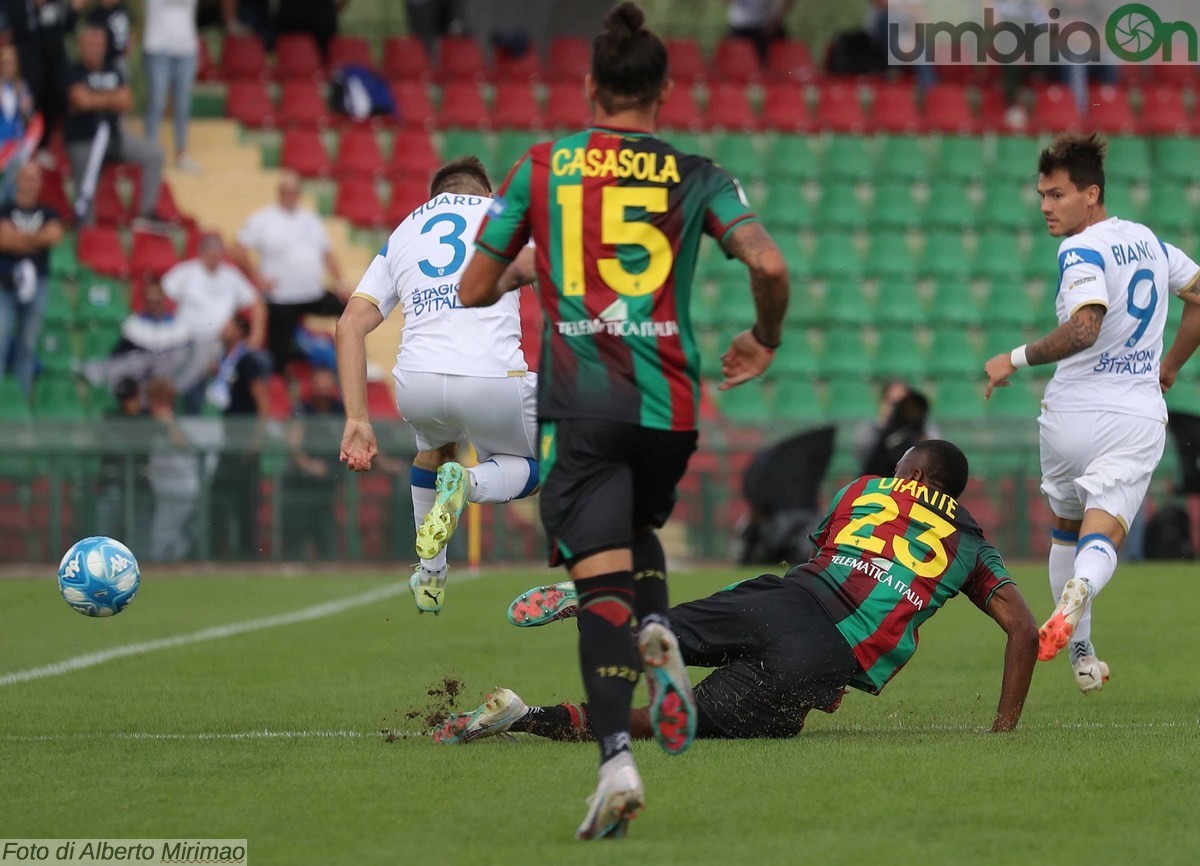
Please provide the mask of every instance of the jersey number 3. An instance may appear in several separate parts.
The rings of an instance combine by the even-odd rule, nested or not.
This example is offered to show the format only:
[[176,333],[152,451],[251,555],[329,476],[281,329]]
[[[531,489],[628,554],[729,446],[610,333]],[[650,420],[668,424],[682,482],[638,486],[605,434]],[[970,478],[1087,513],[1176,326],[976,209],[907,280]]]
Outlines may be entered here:
[[459,214],[443,213],[432,218],[421,229],[421,235],[428,234],[438,226],[444,224],[449,224],[448,229],[438,237],[441,246],[450,246],[453,258],[445,265],[434,266],[429,259],[422,260],[417,264],[425,277],[438,278],[456,273],[463,266],[467,253],[467,248],[461,237],[467,226],[467,220]]
[[[955,531],[955,526],[921,504],[912,502],[907,516],[911,524],[923,524],[926,528],[914,540],[929,549],[932,558],[919,560],[914,554],[909,539],[897,533],[891,540],[894,560],[917,576],[927,578],[937,578],[944,572],[949,563],[947,551],[941,542]],[[835,537],[836,545],[849,545],[874,554],[883,554],[887,544],[886,540],[875,536],[874,531],[877,527],[898,520],[900,513],[899,503],[890,496],[880,493],[869,493],[854,499],[851,510],[869,508],[873,510],[852,519]]]
[[[673,255],[669,239],[656,226],[641,220],[626,220],[626,208],[639,207],[649,213],[665,213],[668,209],[668,190],[663,187],[621,187],[607,186],[602,189],[601,216],[601,242],[607,245],[625,244],[639,246],[646,250],[650,260],[644,270],[637,274],[629,273],[617,257],[597,259],[596,264],[600,277],[616,293],[627,296],[639,296],[651,294],[661,288],[671,272]],[[556,201],[561,210],[563,295],[568,296],[585,295],[583,225],[583,187],[579,185],[564,185],[557,188]]]

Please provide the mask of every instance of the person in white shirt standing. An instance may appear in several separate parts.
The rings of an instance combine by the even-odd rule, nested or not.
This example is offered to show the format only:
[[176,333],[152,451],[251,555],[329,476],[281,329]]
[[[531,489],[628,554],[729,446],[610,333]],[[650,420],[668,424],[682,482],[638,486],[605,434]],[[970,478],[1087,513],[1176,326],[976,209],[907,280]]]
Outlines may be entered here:
[[[264,345],[267,325],[267,309],[252,283],[235,267],[224,260],[224,245],[219,235],[209,234],[200,241],[198,258],[181,262],[166,273],[161,282],[164,294],[176,303],[176,320],[185,324],[193,342],[194,351],[209,363],[217,361],[221,353],[221,334],[227,323],[242,310],[249,309],[250,331],[247,343],[251,349],[260,349]],[[204,381],[184,394],[185,410],[196,414],[203,408]]]
[[[1048,577],[1057,608],[1040,630],[1039,660],[1048,661],[1068,646],[1075,683],[1085,694],[1100,689],[1109,676],[1108,664],[1098,659],[1091,638],[1091,603],[1114,575],[1119,551],[1164,451],[1167,411],[1162,394],[1200,343],[1200,265],[1144,225],[1108,215],[1104,203],[1106,143],[1097,134],[1060,136],[1040,155],[1038,188],[1049,234],[1063,239],[1059,248],[1060,279],[1055,302],[1060,325],[1044,338],[987,361],[988,397],[1024,366],[1058,363],[1046,388],[1040,418],[1042,485],[1054,515]],[[1171,348],[1163,355],[1163,339],[1170,293],[1188,303]]]
[[157,142],[161,122],[169,92],[172,105],[175,149],[175,164],[178,169],[192,173],[199,173],[201,167],[187,155],[187,135],[193,88],[198,66],[198,39],[196,25],[196,0],[146,0],[143,40],[143,66],[148,84],[148,96],[146,104],[146,138]]
[[[536,376],[528,371],[520,343],[519,300],[513,291],[492,307],[468,309],[458,303],[458,282],[473,253],[472,241],[492,201],[492,187],[483,165],[473,156],[442,165],[431,182],[430,200],[416,209],[399,225],[366,271],[337,325],[337,350],[346,416],[340,459],[353,471],[367,471],[377,453],[376,438],[368,418],[366,400],[365,337],[399,306],[404,314],[404,331],[394,371],[397,405],[415,432],[418,451],[410,473],[420,566],[409,580],[418,611],[438,613],[443,605],[448,570],[445,547],[466,501],[500,503],[530,495],[537,486]],[[527,258],[515,261],[502,278],[506,285],[522,285],[531,269]],[[469,439],[480,462],[469,469],[454,461]]]
[[[339,265],[320,217],[314,210],[300,205],[300,179],[294,172],[285,171],[280,174],[277,202],[253,213],[239,233],[233,254],[234,260],[260,288],[268,302],[268,350],[274,360],[276,370],[281,372],[295,355],[295,330],[304,315],[339,316],[345,308],[345,292]],[[326,291],[324,279],[327,270],[332,282],[333,291]],[[251,252],[258,255],[257,267],[251,260]]]

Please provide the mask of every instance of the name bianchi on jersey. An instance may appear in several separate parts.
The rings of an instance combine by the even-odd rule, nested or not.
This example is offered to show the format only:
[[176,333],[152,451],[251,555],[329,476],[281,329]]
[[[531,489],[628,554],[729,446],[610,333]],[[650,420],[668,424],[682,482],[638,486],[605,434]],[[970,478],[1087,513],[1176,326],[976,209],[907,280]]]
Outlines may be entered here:
[[893,589],[918,610],[923,609],[924,601],[920,596],[913,592],[909,585],[894,577],[889,573],[892,563],[887,562],[885,567],[853,557],[838,554],[832,557],[830,564],[849,568],[865,573],[880,583]]
[[583,320],[557,323],[559,334],[570,337],[587,336],[598,334],[626,337],[631,336],[649,338],[662,338],[678,336],[680,332],[678,322],[674,320],[661,322],[607,321],[600,319]]

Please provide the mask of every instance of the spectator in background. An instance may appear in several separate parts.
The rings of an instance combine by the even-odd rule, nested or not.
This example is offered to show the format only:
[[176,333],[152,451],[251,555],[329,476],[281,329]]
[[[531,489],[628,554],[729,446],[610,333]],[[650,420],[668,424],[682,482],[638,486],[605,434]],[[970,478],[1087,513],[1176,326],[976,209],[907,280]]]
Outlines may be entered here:
[[15,197],[12,204],[0,210],[0,373],[11,351],[13,356],[12,370],[27,397],[31,394],[36,360],[36,345],[49,292],[49,249],[62,241],[64,230],[58,211],[40,202],[41,170],[35,161],[21,167],[17,175]]
[[[140,220],[159,226],[154,210],[159,192],[163,167],[163,153],[158,144],[122,131],[120,117],[133,108],[133,97],[125,77],[106,59],[107,33],[103,28],[87,25],[78,38],[80,61],[68,70],[68,114],[65,130],[68,155],[76,185],[76,209],[82,222],[90,223],[94,216],[94,192],[102,162],[109,159],[139,165],[142,171],[140,199],[137,206]],[[106,147],[104,139],[104,129],[108,130]]]
[[158,142],[159,129],[169,93],[172,105],[176,168],[194,174],[200,173],[200,166],[187,154],[187,136],[193,88],[198,66],[198,36],[195,22],[196,0],[146,0],[146,17],[143,38],[143,66],[149,90],[146,105],[146,136],[150,141]]
[[0,45],[0,144],[21,138],[25,133],[27,124],[34,112],[33,98],[28,86],[21,76],[18,53],[12,44]]
[[[241,311],[247,311],[250,320],[248,342],[250,349],[258,350],[263,347],[266,335],[267,317],[266,308],[254,287],[238,269],[224,260],[224,245],[219,235],[209,234],[201,239],[197,258],[179,263],[164,275],[162,285],[165,295],[176,303],[176,318],[185,325],[198,354],[212,363],[221,356],[221,336],[228,324]],[[203,404],[203,387],[196,387],[184,394],[184,412],[199,413]]]
[[338,16],[348,4],[350,0],[304,0],[304,2],[280,2],[275,21],[275,29],[278,34],[295,33],[304,33],[313,36],[324,59],[328,59],[329,46],[338,30]]
[[463,32],[465,28],[459,13],[457,0],[405,0],[408,28],[410,32],[421,39],[427,51],[433,53],[439,41],[445,36]]
[[288,431],[289,465],[284,478],[283,534],[291,541],[290,551],[303,560],[311,557],[305,541],[311,541],[316,558],[329,561],[338,555],[337,497],[344,475],[340,469],[337,452],[346,413],[340,397],[335,371],[328,368],[319,368],[313,371],[308,398],[295,411],[295,420]]
[[156,561],[176,561],[187,558],[192,548],[191,527],[200,490],[200,457],[178,422],[175,413],[176,391],[170,380],[152,379],[145,385],[147,412],[159,427],[152,436],[150,452],[146,465],[146,478],[153,495],[153,513],[150,521],[149,558]]
[[[280,174],[278,202],[253,213],[237,236],[233,259],[261,289],[268,302],[267,347],[277,370],[282,372],[296,352],[295,339],[296,328],[304,315],[339,316],[344,309],[347,295],[337,260],[333,253],[321,219],[315,211],[299,204],[300,182],[296,173],[285,171]],[[333,291],[327,291],[323,282],[326,270],[332,279]],[[250,252],[258,256],[257,266],[252,262]]]
[[97,0],[96,5],[89,9],[85,18],[87,25],[102,28],[107,32],[107,42],[106,61],[110,63],[122,73],[126,80],[130,80],[130,69],[128,59],[128,53],[132,38],[132,23],[128,9],[123,0]]
[[794,0],[730,0],[728,14],[729,36],[750,39],[755,45],[762,65],[766,67],[770,43],[787,37],[784,20]]
[[44,150],[57,129],[66,109],[64,94],[69,64],[65,46],[66,35],[74,29],[78,12],[84,8],[85,0],[2,0],[2,6],[12,38],[20,57],[20,67],[33,95],[36,108],[42,113],[45,125],[40,147]]
[[229,559],[248,560],[257,557],[257,517],[259,498],[261,437],[269,412],[267,383],[271,373],[270,359],[262,352],[251,347],[249,339],[250,326],[242,317],[234,317],[224,325],[221,336],[224,353],[216,376],[207,389],[208,401],[221,411],[226,422],[224,447],[213,478],[211,519],[212,547],[215,554]]
[[199,29],[220,27],[232,35],[240,35],[248,31],[253,32],[268,50],[272,48],[274,41],[274,34],[269,0],[198,0],[196,22]]
[[878,415],[874,420],[866,422],[859,428],[855,438],[855,457],[862,475],[890,475],[898,461],[909,448],[921,441],[940,437],[937,428],[928,422],[929,401],[901,378],[886,381],[881,389],[881,400]]

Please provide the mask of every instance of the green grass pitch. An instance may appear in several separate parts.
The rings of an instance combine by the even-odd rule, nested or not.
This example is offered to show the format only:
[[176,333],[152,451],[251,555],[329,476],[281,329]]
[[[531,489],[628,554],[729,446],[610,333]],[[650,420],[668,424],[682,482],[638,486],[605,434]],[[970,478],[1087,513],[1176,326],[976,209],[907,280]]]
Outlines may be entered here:
[[[837,715],[812,714],[801,738],[776,742],[699,742],[684,756],[669,759],[651,742],[634,749],[647,790],[647,807],[620,843],[578,843],[572,837],[594,784],[595,746],[523,739],[434,748],[410,714],[429,707],[427,691],[448,676],[464,681],[459,709],[470,708],[493,685],[508,685],[532,703],[579,698],[574,629],[569,623],[525,632],[506,625],[504,607],[517,592],[550,576],[545,570],[495,572],[451,586],[443,615],[418,617],[405,593],[316,617],[240,631],[220,627],[286,614],[397,585],[399,575],[156,578],[146,573],[137,601],[115,620],[86,620],[60,601],[53,578],[0,581],[0,825],[6,838],[248,838],[251,864],[496,864],[624,862],[652,864],[1022,864],[1064,861],[1088,865],[1195,863],[1200,843],[1195,807],[1200,749],[1200,701],[1191,666],[1200,653],[1194,566],[1123,567],[1099,601],[1095,639],[1114,676],[1102,693],[1085,699],[1073,688],[1065,658],[1038,668],[1020,731],[1010,736],[986,735],[1000,683],[1003,634],[965,599],[957,599],[927,625],[917,657],[878,699],[852,692]],[[208,640],[140,650],[91,667],[14,682],[11,675],[107,650],[195,633],[209,628]],[[713,569],[672,575],[674,600],[701,596],[751,572]],[[1050,607],[1041,567],[1016,569],[1038,618]],[[412,733],[387,743],[382,728]]]

